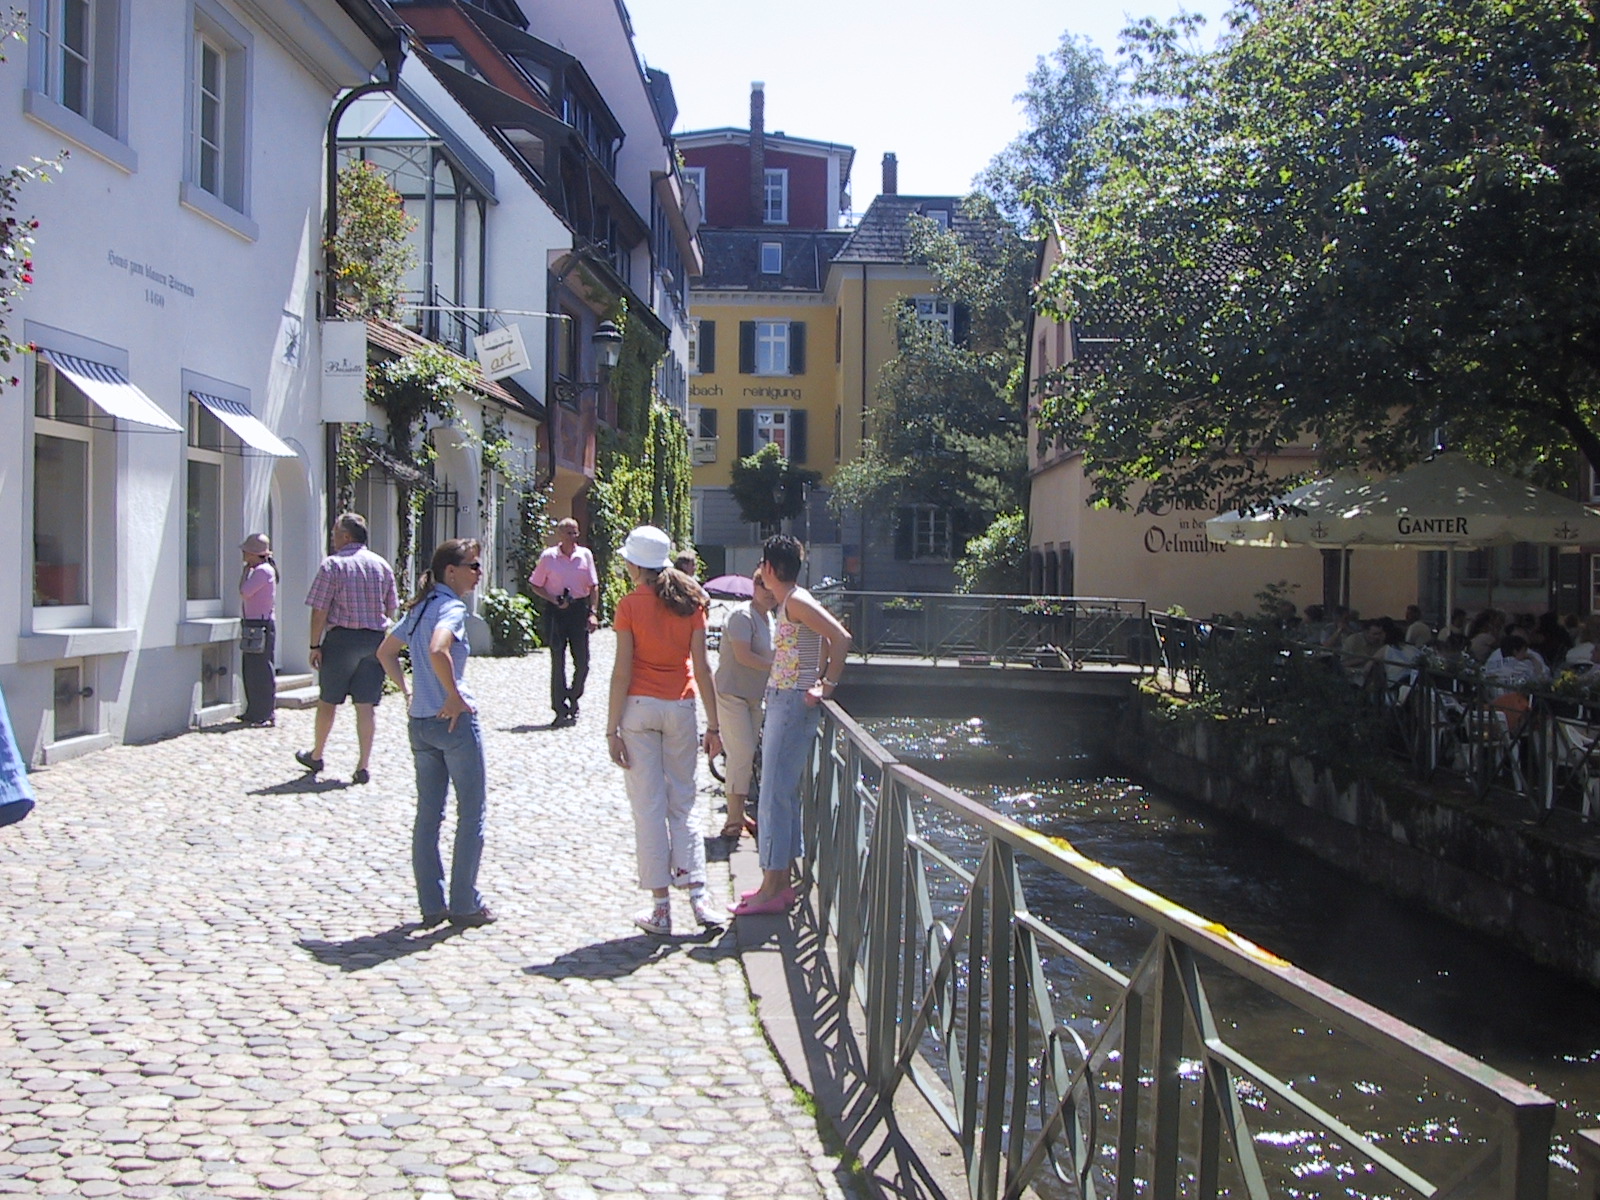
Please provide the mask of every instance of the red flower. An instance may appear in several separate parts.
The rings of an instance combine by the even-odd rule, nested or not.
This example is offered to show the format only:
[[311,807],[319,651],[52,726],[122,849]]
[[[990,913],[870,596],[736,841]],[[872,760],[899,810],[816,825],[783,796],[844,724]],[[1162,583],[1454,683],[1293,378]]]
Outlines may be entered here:
[[27,284],[33,284],[33,278],[31,274],[27,273],[23,273],[20,277],[22,283]]

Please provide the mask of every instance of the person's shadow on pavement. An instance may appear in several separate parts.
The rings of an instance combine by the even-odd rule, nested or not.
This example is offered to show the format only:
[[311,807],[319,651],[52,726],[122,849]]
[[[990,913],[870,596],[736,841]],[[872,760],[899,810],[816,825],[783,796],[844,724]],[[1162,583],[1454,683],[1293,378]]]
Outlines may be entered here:
[[703,930],[697,928],[693,933],[662,937],[640,934],[579,947],[564,953],[549,962],[523,968],[524,974],[554,979],[574,978],[596,980],[622,978],[648,964],[678,952],[686,946],[698,946],[723,932],[719,929]]
[[449,925],[439,926],[422,937],[414,938],[409,934],[422,930],[419,922],[407,922],[384,931],[339,942],[310,939],[297,940],[296,945],[307,951],[320,962],[347,972],[364,970],[420,952],[460,934],[462,930]]
[[247,793],[254,796],[312,794],[345,789],[352,786],[348,781],[322,778],[314,775],[304,774],[283,782],[252,790]]

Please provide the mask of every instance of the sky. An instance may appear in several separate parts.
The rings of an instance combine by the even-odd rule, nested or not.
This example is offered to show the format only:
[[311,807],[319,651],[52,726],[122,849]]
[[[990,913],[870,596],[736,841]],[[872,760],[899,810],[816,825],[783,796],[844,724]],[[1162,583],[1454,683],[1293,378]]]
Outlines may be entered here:
[[900,192],[908,194],[966,194],[974,177],[1022,128],[1022,107],[1015,101],[1038,58],[1051,52],[1065,33],[1087,37],[1112,58],[1127,21],[1149,15],[1163,20],[1183,10],[1207,17],[1206,40],[1213,38],[1228,4],[1221,0],[1132,0],[1130,7],[1076,0],[925,0],[912,4],[882,0],[812,0],[780,4],[748,0],[626,0],[638,50],[647,65],[669,73],[680,112],[674,132],[728,126],[747,129],[751,81],[765,83],[767,131],[854,146],[856,154],[852,177],[852,206],[859,213],[880,190],[883,153],[897,154]]

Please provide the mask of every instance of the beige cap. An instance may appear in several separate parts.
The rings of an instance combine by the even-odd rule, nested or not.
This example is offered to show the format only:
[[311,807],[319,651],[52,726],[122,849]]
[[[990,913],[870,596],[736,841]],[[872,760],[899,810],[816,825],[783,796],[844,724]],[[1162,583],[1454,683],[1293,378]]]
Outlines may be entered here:
[[253,533],[245,538],[240,545],[241,552],[249,554],[270,554],[271,550],[270,539],[263,533]]

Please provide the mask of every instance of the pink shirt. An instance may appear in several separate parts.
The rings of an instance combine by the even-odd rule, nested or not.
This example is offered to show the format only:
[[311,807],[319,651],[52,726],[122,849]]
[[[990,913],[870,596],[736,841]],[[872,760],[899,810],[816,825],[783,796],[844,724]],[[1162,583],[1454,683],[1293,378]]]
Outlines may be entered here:
[[322,560],[306,600],[307,606],[325,611],[328,625],[353,629],[386,630],[387,615],[399,606],[394,574],[388,563],[361,544],[352,541]]
[[245,569],[240,584],[240,592],[242,601],[241,616],[248,620],[272,620],[275,614],[275,598],[277,587],[277,574],[275,568],[264,563]]
[[583,599],[598,589],[598,578],[592,552],[583,546],[576,547],[570,556],[563,553],[558,545],[543,551],[530,578],[530,584],[558,597],[566,589],[574,599]]

